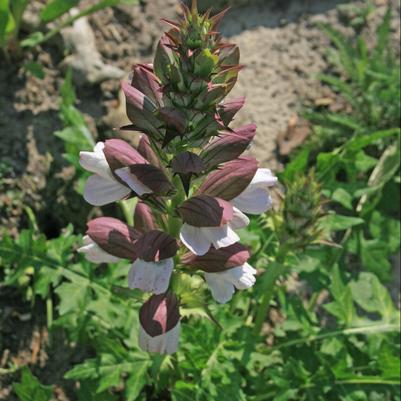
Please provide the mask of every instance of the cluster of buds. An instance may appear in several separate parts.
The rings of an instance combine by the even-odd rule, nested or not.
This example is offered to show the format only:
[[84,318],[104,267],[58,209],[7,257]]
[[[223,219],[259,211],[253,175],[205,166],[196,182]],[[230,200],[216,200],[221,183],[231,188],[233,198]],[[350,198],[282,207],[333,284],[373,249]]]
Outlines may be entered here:
[[317,181],[314,172],[310,171],[307,175],[297,175],[293,181],[286,184],[287,192],[282,207],[282,223],[278,232],[280,243],[284,244],[289,248],[294,250],[303,248],[314,243],[324,241],[324,231],[321,226],[322,217],[325,215],[324,206],[325,202],[321,194],[320,184]]
[[256,270],[247,263],[250,256],[248,249],[240,243],[236,230],[248,226],[249,220],[246,214],[259,214],[268,210],[272,203],[268,189],[278,181],[267,168],[259,168],[256,159],[242,154],[250,145],[257,128],[254,123],[234,130],[228,126],[244,103],[244,98],[222,102],[233,87],[240,71],[238,46],[224,42],[216,29],[224,13],[210,17],[210,13],[199,15],[195,1],[191,9],[182,4],[183,15],[178,22],[166,21],[170,28],[161,39],[152,65],[135,65],[131,82],[122,82],[128,117],[132,124],[121,129],[141,132],[141,136],[137,148],[120,139],[112,139],[97,144],[92,152],[80,152],[80,164],[93,174],[86,183],[84,197],[90,204],[99,206],[137,196],[133,228],[115,218],[103,217],[90,221],[81,251],[94,263],[113,262],[127,258],[132,264],[128,277],[128,287],[153,293],[140,310],[141,331],[138,344],[148,352],[171,353],[177,349],[180,328],[179,299],[171,288],[170,279],[176,268],[198,274],[202,273],[214,299],[221,304],[231,299],[236,289],[243,290],[254,286]]

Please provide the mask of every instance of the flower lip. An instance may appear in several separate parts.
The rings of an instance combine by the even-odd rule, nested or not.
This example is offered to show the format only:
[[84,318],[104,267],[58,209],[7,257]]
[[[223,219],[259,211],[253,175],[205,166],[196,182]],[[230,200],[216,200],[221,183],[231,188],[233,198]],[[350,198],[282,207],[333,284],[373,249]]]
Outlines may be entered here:
[[222,165],[218,170],[214,171],[207,176],[204,182],[198,190],[196,194],[203,194],[221,198],[227,201],[231,200],[243,192],[251,182],[257,171],[258,164],[255,158],[247,156],[243,156]]
[[140,238],[140,232],[129,226],[117,219],[109,217],[99,217],[88,222],[87,235],[102,249],[109,254],[121,258],[128,259],[134,261],[137,257],[134,247],[135,242]]
[[182,263],[188,266],[201,269],[202,270],[209,273],[221,272],[244,264],[249,260],[250,253],[247,247],[239,243],[235,243],[230,246],[218,249],[211,247],[209,251],[205,255],[199,256],[189,252],[184,255],[181,259]]
[[143,304],[139,312],[139,317],[140,323],[145,332],[152,337],[155,337],[166,333],[174,328],[178,324],[180,319],[179,308],[179,302],[175,295],[168,293],[167,294],[153,295]]
[[156,230],[152,230],[142,235],[135,243],[134,246],[134,250],[138,258],[143,260],[147,262],[157,262],[169,258],[174,257],[178,250],[178,246],[177,242],[173,237],[166,233],[162,231]]
[[233,219],[233,206],[228,202],[222,199],[202,194],[193,197],[185,201],[178,209],[178,211],[185,223],[195,227],[221,227],[223,226]]

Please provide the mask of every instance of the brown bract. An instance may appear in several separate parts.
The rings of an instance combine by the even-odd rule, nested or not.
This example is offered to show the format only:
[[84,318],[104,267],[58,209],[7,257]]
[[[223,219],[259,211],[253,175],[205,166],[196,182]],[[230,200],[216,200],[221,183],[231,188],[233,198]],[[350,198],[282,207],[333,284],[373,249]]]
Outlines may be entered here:
[[174,189],[166,176],[161,169],[157,167],[150,164],[135,164],[130,166],[130,172],[136,176],[138,180],[152,190],[154,194],[159,195],[165,195]]
[[233,208],[230,203],[222,199],[206,195],[198,195],[187,200],[177,209],[184,222],[192,226],[199,227],[221,227],[233,219]]
[[212,172],[206,177],[205,181],[198,190],[196,194],[205,194],[210,196],[217,197],[229,201],[233,199],[244,191],[250,183],[255,175],[258,167],[258,164],[255,158],[245,156],[226,163],[217,170]]
[[117,219],[109,217],[101,217],[90,221],[88,224],[87,235],[101,248],[108,253],[114,256],[134,261],[137,257],[134,247],[135,242],[140,237],[141,233],[137,230],[131,227]]
[[136,253],[138,258],[143,260],[147,262],[157,262],[169,258],[174,257],[177,252],[178,248],[177,241],[173,237],[166,233],[158,230],[152,230],[140,236],[140,238],[135,242],[134,249]]
[[186,253],[181,259],[181,262],[186,265],[211,273],[224,271],[245,264],[250,256],[248,248],[239,243],[236,243],[227,247],[216,249],[213,246],[205,255],[201,256],[196,255],[190,252]]
[[174,295],[169,293],[169,294],[152,295],[141,307],[139,313],[139,319],[142,327],[148,335],[155,337],[166,333],[175,327],[178,323],[180,319],[179,308],[179,304],[177,299]]
[[201,158],[197,154],[187,151],[179,154],[174,157],[171,163],[171,167],[174,174],[199,174],[203,171],[205,167],[203,162]]

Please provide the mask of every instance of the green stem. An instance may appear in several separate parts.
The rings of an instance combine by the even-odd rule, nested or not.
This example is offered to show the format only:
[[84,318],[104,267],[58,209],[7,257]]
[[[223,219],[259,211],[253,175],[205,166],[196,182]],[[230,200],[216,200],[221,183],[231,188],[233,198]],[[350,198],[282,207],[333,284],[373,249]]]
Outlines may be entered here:
[[109,4],[109,1],[101,1],[100,3],[96,4],[85,9],[81,11],[75,15],[70,16],[49,32],[37,41],[36,40],[35,45],[38,45],[50,39],[59,33],[63,29],[68,26],[72,25],[75,21],[83,17],[90,15],[94,13],[110,6],[117,5],[119,1],[115,1],[114,4]]
[[53,303],[50,295],[46,300],[46,308],[47,322],[47,326],[49,329],[52,325],[53,321]]
[[279,251],[277,255],[276,260],[271,266],[265,274],[267,274],[263,297],[261,302],[257,310],[256,315],[254,327],[254,334],[259,335],[261,331],[264,322],[269,309],[270,303],[274,294],[276,283],[279,276],[286,272],[287,269],[282,265],[285,260],[287,252],[287,247],[282,247]]

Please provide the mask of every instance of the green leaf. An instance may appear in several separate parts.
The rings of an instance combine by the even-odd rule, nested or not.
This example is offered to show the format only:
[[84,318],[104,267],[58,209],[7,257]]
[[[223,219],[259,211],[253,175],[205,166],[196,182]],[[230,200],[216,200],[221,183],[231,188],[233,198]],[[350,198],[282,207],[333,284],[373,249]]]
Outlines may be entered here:
[[44,38],[44,34],[41,32],[35,32],[20,42],[21,47],[33,47],[40,43],[43,39]]
[[51,21],[59,17],[70,10],[73,6],[74,7],[79,4],[79,0],[53,0],[49,2],[43,9],[40,14],[41,20],[46,23]]
[[346,230],[355,226],[361,225],[365,222],[362,218],[349,216],[345,216],[336,214],[330,214],[321,219],[321,226],[326,229],[330,231],[339,231]]
[[22,376],[21,383],[14,383],[13,388],[15,392],[21,401],[48,401],[52,398],[53,394],[52,387],[42,385],[35,376],[33,376],[29,369],[25,366],[22,370]]
[[353,198],[351,194],[344,189],[342,188],[337,188],[333,193],[331,196],[331,199],[339,203],[347,209],[349,210],[353,210],[352,200]]
[[386,130],[379,131],[369,134],[357,136],[346,143],[345,148],[348,150],[353,150],[353,151],[365,148],[365,147],[378,141],[385,138],[394,136],[400,134],[400,128],[394,128]]
[[358,304],[362,308],[368,312],[373,313],[378,313],[382,316],[384,321],[388,323],[396,321],[397,316],[397,312],[394,306],[390,295],[385,287],[380,282],[376,275],[368,272],[362,272],[359,276],[357,281],[350,282],[350,286],[353,298]]
[[295,179],[296,175],[305,172],[308,162],[310,151],[308,147],[303,148],[286,166],[285,170],[282,176],[286,181],[291,181]]
[[41,80],[45,78],[45,73],[41,64],[36,62],[28,62],[28,63],[24,65],[25,70],[29,71],[31,74]]
[[351,289],[343,283],[340,272],[339,267],[335,266],[332,273],[332,281],[330,287],[330,291],[335,301],[331,303],[324,306],[326,310],[341,320],[346,326],[350,326],[356,321],[357,317],[356,311],[353,303],[353,299]]
[[147,372],[149,367],[149,362],[145,362],[141,363],[137,363],[128,378],[125,384],[126,389],[125,392],[126,397],[126,401],[135,401],[140,394],[143,388],[148,382],[147,376]]
[[65,283],[60,286],[56,290],[56,292],[60,298],[59,311],[60,315],[63,315],[73,310],[80,310],[85,303],[85,299],[88,293],[88,286],[86,282],[82,280],[82,282],[78,283]]
[[11,13],[9,9],[9,0],[0,0],[0,47],[4,47],[5,46],[8,33],[12,31],[13,29],[12,25],[14,24],[13,19]]

